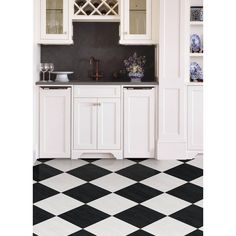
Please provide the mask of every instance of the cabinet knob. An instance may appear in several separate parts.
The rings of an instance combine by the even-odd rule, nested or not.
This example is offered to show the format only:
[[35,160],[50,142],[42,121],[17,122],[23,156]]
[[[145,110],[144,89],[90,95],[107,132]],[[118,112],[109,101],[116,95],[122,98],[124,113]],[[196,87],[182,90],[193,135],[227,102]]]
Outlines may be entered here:
[[129,32],[124,32],[124,35],[127,35],[128,33]]
[[63,31],[63,34],[67,34],[66,30],[64,33]]

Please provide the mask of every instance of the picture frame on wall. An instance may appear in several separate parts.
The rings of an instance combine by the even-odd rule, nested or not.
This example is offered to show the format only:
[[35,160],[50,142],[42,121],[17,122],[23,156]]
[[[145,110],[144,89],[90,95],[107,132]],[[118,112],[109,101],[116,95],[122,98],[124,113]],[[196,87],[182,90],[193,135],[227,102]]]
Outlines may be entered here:
[[190,21],[203,21],[203,6],[191,6],[190,19]]

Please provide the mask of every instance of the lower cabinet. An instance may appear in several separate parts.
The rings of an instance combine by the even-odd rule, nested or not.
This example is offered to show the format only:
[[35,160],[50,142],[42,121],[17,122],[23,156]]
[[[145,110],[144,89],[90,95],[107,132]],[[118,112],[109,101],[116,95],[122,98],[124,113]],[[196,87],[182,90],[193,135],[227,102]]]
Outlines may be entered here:
[[124,91],[124,158],[155,158],[155,88],[149,87],[143,89],[139,87],[132,88],[125,88]]
[[201,86],[188,86],[188,123],[187,127],[188,133],[188,150],[191,151],[202,152],[203,150],[203,87]]
[[[90,89],[86,86],[85,88],[79,88],[78,96],[74,98],[73,135],[73,158],[80,158],[81,154],[92,153],[109,153],[113,154],[117,158],[121,158],[122,151],[121,150],[121,102],[120,97],[99,97],[87,97],[90,93]],[[102,96],[102,87],[95,88],[95,86],[91,88],[93,92],[92,95],[95,96],[96,94]],[[112,92],[115,91],[114,88],[104,87],[104,96],[109,93],[112,96]],[[86,91],[87,95],[83,92]]]
[[71,158],[70,147],[71,111],[71,88],[64,88],[50,87],[48,88],[40,88],[40,103],[39,107],[40,111],[39,132],[39,158]]

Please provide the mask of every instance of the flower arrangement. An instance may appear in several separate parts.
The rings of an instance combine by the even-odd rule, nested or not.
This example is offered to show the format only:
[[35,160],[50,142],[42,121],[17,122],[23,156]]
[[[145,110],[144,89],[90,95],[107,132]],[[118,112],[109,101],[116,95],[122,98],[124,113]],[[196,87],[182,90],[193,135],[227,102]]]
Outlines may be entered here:
[[146,62],[146,57],[144,56],[139,56],[139,58],[136,52],[132,56],[125,60],[124,59],[124,64],[127,71],[128,73],[129,71],[129,77],[134,78],[142,78],[144,75],[144,66]]

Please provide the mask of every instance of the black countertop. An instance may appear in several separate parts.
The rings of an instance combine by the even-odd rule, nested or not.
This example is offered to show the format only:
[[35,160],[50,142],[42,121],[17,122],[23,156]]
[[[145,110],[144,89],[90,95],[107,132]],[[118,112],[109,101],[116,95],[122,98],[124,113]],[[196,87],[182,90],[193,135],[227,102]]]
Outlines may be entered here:
[[95,85],[158,85],[158,81],[150,80],[151,81],[144,80],[146,81],[137,82],[133,82],[129,80],[101,80],[97,81],[93,80],[86,80],[88,81],[82,80],[72,80],[68,82],[41,82],[43,81],[36,82],[36,85],[42,86],[57,85]]

